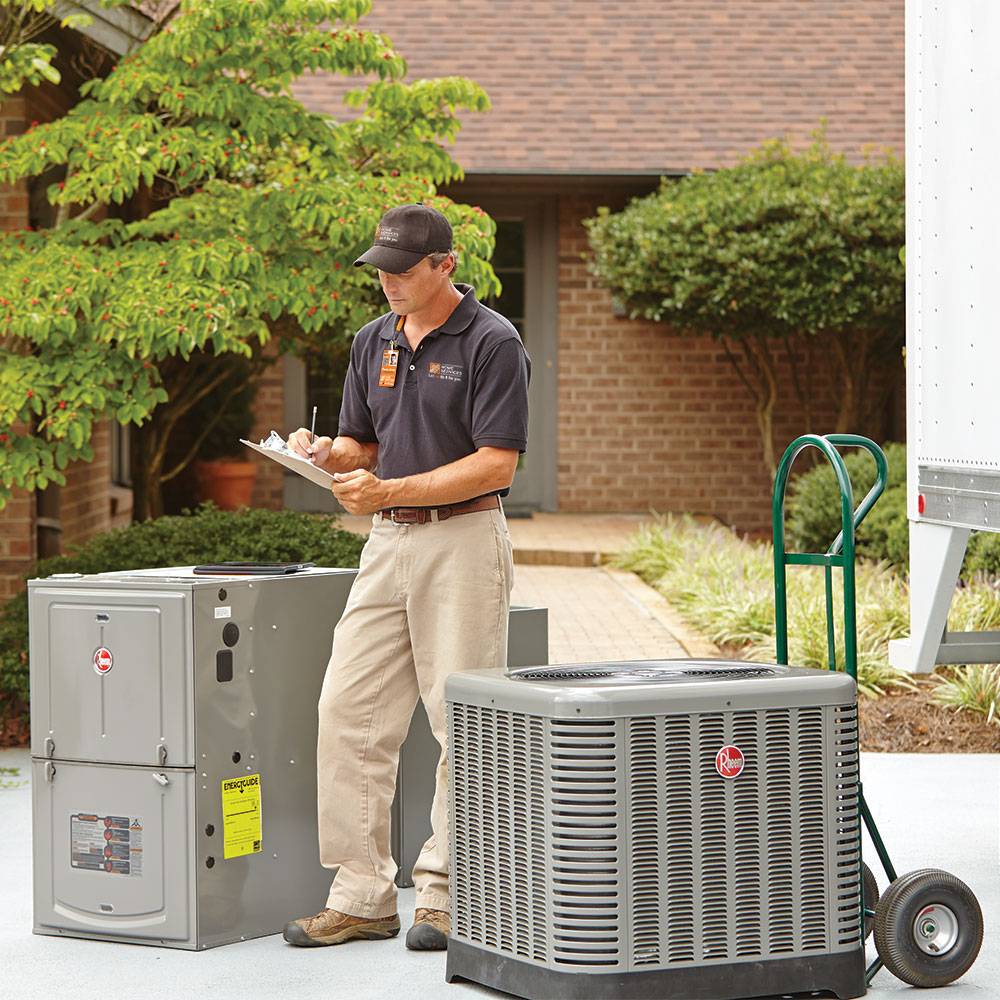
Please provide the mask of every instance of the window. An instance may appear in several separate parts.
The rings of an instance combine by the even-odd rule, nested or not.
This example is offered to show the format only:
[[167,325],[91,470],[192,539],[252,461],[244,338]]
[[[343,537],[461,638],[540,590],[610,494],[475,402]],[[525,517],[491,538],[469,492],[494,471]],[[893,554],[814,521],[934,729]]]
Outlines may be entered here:
[[495,271],[503,286],[500,296],[490,296],[485,303],[507,318],[515,326],[523,340],[525,333],[525,226],[523,219],[498,219],[497,223],[496,246],[492,262]]
[[112,484],[130,487],[132,483],[131,454],[131,438],[132,424],[122,426],[113,416],[109,422],[110,448],[110,479]]

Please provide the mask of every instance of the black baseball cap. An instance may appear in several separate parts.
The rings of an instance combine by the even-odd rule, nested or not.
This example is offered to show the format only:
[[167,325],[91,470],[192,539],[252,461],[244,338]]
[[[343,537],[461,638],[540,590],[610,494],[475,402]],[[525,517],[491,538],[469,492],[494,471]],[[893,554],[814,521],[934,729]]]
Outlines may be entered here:
[[451,225],[443,214],[430,206],[419,204],[409,204],[390,209],[383,216],[376,230],[372,247],[355,261],[355,266],[371,264],[383,271],[396,274],[406,271],[429,254],[451,252],[453,236]]

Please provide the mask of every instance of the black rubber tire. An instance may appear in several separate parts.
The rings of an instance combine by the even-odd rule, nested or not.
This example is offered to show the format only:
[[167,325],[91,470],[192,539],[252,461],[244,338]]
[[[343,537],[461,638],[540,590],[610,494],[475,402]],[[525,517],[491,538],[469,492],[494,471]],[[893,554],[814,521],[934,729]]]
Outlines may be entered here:
[[[864,910],[875,910],[880,898],[880,891],[875,877],[868,865],[862,862],[862,904]],[[863,913],[864,923],[864,940],[868,939],[873,931],[874,917]]]
[[[926,988],[942,986],[957,980],[971,967],[980,950],[983,934],[983,919],[978,901],[967,885],[949,873],[934,869],[923,869],[898,877],[886,890],[875,909],[874,936],[879,957],[890,972],[909,985]],[[932,905],[948,908],[954,918],[955,930],[954,939],[941,954],[929,954],[919,946],[914,927],[919,915]]]

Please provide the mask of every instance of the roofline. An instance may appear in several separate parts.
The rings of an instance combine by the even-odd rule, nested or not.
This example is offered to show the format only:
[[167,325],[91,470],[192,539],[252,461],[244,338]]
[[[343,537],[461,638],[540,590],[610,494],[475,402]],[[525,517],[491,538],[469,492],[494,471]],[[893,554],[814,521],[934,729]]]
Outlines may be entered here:
[[466,170],[463,180],[457,180],[438,186],[441,191],[463,199],[493,197],[503,194],[523,197],[560,195],[566,193],[635,196],[640,196],[656,191],[663,177],[679,178],[691,172],[686,170],[670,170],[653,172],[637,171],[614,173],[583,173],[579,171],[498,171],[494,172]]
[[119,57],[132,51],[147,38],[154,24],[152,19],[134,7],[130,6],[108,8],[101,6],[99,0],[58,0],[52,6],[52,14],[59,19],[72,14],[86,13],[93,19],[91,24],[74,29],[99,44],[109,52]]

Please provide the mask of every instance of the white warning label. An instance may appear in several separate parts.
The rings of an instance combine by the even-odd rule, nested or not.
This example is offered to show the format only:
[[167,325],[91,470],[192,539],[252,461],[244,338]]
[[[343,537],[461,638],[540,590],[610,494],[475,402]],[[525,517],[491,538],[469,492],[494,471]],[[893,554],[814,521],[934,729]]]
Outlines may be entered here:
[[141,817],[115,816],[99,816],[95,814],[75,814],[70,817],[71,867],[141,878],[143,872],[143,823]]

